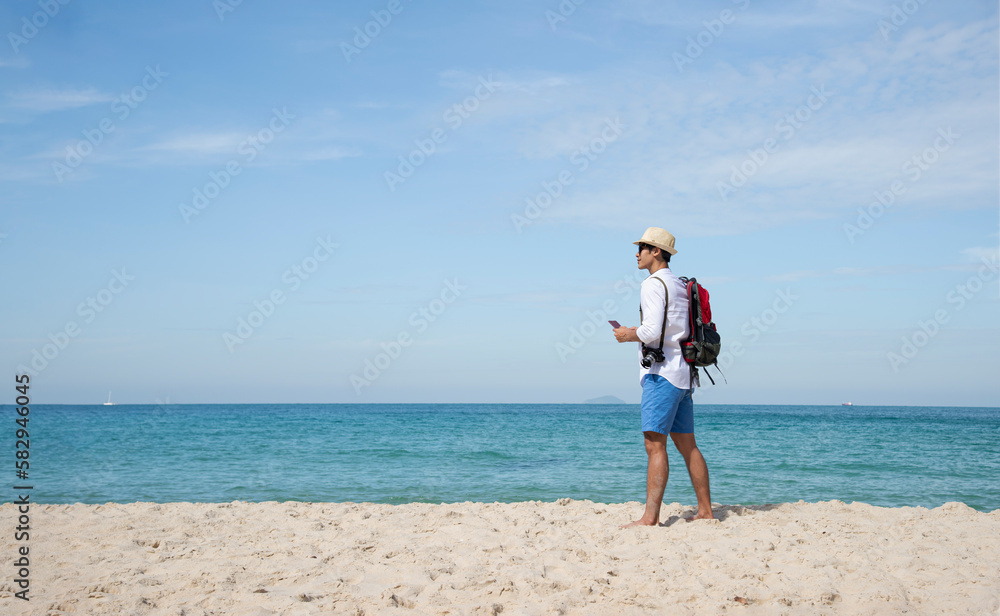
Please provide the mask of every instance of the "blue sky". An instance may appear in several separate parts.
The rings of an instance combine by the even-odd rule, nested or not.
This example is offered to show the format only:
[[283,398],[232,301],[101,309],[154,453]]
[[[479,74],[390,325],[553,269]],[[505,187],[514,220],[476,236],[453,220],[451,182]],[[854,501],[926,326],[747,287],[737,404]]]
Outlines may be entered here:
[[698,277],[709,290],[725,349],[726,383],[699,391],[702,403],[801,404],[998,405],[1000,356],[998,94],[998,15],[993,2],[651,2],[411,2],[67,2],[7,2],[0,9],[0,263],[4,295],[0,333],[4,370],[32,369],[37,402],[98,403],[112,390],[117,402],[576,402],[607,394],[635,403],[640,395],[635,344],[617,345],[605,321],[638,322],[634,241],[651,225],[677,235],[676,274]]

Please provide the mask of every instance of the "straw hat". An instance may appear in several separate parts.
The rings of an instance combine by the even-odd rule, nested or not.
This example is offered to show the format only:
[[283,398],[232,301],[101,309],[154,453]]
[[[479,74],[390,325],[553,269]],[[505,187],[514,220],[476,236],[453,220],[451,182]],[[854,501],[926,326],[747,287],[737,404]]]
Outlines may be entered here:
[[664,229],[655,227],[651,227],[646,230],[641,239],[632,243],[637,245],[641,243],[657,247],[673,255],[677,254],[677,250],[674,247],[675,241],[675,237]]

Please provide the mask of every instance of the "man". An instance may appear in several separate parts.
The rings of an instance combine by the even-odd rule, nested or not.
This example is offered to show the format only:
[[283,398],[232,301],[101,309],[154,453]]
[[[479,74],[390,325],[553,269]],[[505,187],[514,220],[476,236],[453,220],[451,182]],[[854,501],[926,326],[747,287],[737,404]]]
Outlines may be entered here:
[[683,357],[680,343],[689,333],[688,299],[685,285],[669,268],[670,257],[676,254],[674,236],[660,228],[650,227],[636,243],[638,268],[650,272],[640,288],[640,305],[641,325],[637,327],[620,327],[613,331],[618,342],[640,342],[640,360],[645,351],[658,349],[662,342],[662,361],[654,361],[649,368],[640,367],[640,384],[643,390],[641,405],[642,427],[648,459],[646,507],[642,518],[622,527],[658,525],[660,510],[669,472],[666,442],[668,433],[684,459],[694,488],[698,504],[698,513],[686,520],[713,519],[707,465],[695,442],[694,431],[691,370]]

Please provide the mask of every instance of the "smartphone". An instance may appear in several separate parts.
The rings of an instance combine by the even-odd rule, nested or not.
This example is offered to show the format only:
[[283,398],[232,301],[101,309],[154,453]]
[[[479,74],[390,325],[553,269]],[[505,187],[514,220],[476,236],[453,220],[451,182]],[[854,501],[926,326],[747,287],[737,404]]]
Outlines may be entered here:
[[609,322],[611,326],[615,329],[617,329],[621,327],[621,326],[618,322],[614,320],[610,320]]

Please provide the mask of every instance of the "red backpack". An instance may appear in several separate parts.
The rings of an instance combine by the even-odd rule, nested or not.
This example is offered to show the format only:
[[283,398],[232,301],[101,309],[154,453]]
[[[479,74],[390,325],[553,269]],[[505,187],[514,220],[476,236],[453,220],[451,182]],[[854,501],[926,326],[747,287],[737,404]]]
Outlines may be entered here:
[[[697,282],[696,278],[679,277],[685,283],[689,304],[689,316],[690,328],[688,337],[681,341],[681,347],[685,361],[690,364],[694,383],[700,386],[698,368],[714,365],[718,369],[717,359],[721,351],[721,338],[712,319],[712,314],[708,291]],[[715,382],[706,370],[706,374],[714,385]]]

